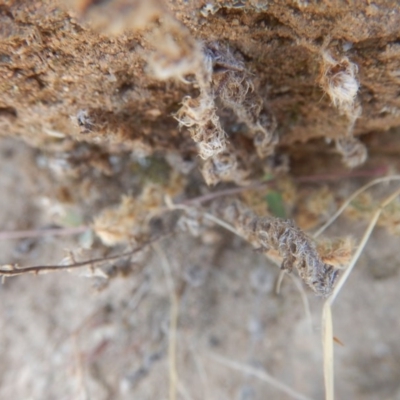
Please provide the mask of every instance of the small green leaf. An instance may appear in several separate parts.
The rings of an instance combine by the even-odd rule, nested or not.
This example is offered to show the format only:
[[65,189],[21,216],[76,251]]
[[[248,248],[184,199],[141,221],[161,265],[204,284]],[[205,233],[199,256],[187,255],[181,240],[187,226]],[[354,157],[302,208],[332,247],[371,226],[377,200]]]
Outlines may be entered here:
[[274,176],[272,174],[268,173],[267,173],[262,177],[262,181],[265,182],[267,182],[273,180],[274,180]]
[[71,207],[71,208],[68,207],[65,214],[57,221],[59,224],[65,227],[74,227],[82,225],[83,223],[81,214],[75,209]]
[[281,218],[286,218],[286,214],[283,199],[281,193],[280,193],[276,191],[270,191],[265,197],[266,200],[270,211],[274,216]]

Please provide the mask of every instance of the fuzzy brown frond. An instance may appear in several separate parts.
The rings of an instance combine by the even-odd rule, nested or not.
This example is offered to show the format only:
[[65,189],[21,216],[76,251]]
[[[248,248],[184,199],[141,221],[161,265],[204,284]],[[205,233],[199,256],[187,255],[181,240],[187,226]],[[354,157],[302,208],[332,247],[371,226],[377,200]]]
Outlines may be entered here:
[[282,260],[281,268],[289,272],[296,268],[303,281],[317,294],[326,297],[331,293],[338,275],[338,270],[331,265],[324,263],[319,254],[313,241],[302,230],[295,226],[292,221],[271,217],[259,217],[237,200],[223,210],[223,215],[228,221],[233,224],[240,234],[255,247],[267,254],[270,250],[277,250]]

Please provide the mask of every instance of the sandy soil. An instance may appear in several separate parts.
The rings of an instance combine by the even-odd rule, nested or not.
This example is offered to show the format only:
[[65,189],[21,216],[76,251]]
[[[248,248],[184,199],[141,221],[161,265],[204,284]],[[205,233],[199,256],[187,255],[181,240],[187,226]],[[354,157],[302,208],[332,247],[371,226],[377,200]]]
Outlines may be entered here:
[[[162,256],[152,250],[127,276],[117,275],[106,284],[104,278],[92,276],[89,269],[35,276],[30,275],[7,279],[0,287],[1,310],[0,335],[1,372],[0,399],[67,399],[167,399],[169,383],[168,337],[171,306],[168,283],[161,263],[168,258],[174,283],[179,295],[179,319],[176,344],[179,399],[287,399],[296,398],[250,374],[244,368],[249,367],[261,374],[266,373],[308,398],[320,399],[324,397],[320,332],[322,302],[305,288],[311,311],[312,325],[306,317],[300,292],[291,278],[285,277],[280,295],[274,294],[274,286],[279,270],[240,239],[218,228],[213,234],[221,237],[220,245],[208,245],[182,234],[162,240],[158,243]],[[378,228],[334,308],[334,335],[344,344],[334,346],[337,399],[400,399],[400,349],[398,339],[400,324],[398,313],[400,274],[397,240]],[[52,175],[38,167],[39,153],[18,142],[4,139],[1,143],[2,228],[13,229],[39,227],[51,222],[40,201],[43,192],[38,189],[37,181],[45,188]],[[78,239],[47,238],[30,241],[1,241],[1,263],[17,262],[23,265],[57,262],[80,245]],[[350,231],[358,235],[365,223],[350,223],[344,219],[330,233]],[[86,253],[77,256],[85,259]]]

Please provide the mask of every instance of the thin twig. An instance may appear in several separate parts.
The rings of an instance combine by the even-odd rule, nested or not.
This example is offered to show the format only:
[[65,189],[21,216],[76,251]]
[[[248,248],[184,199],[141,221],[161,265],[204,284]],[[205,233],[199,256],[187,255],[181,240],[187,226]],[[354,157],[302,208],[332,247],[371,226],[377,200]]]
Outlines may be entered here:
[[41,229],[28,230],[16,231],[0,231],[0,240],[19,239],[34,237],[53,236],[66,236],[80,234],[87,231],[91,228],[87,226],[80,226],[76,227],[63,228]]
[[230,368],[253,376],[263,381],[268,383],[275,388],[289,395],[295,399],[302,400],[311,400],[310,398],[303,395],[297,392],[288,386],[279,381],[264,371],[261,371],[252,367],[233,361],[221,356],[213,354],[208,354],[208,356],[216,362],[220,364]]
[[[242,237],[241,236],[233,226],[219,218],[207,212],[203,211],[202,212],[202,216],[206,219],[213,222],[240,237]],[[191,208],[190,206],[182,204],[174,204],[169,198],[168,200],[168,207],[169,209],[173,209],[190,210]]]
[[[39,229],[15,231],[0,231],[0,240],[19,239],[32,237],[55,236],[68,236],[83,233],[91,228],[87,226],[78,226],[80,227],[45,229]],[[206,202],[217,198],[241,193],[250,190],[262,190],[276,182],[275,177],[267,181],[242,187],[231,188],[210,193],[190,199],[185,200],[180,203],[182,205],[192,205]],[[387,169],[384,165],[383,167],[379,167],[374,170],[362,170],[345,173],[331,174],[326,174],[306,176],[302,176],[294,178],[295,181],[300,183],[313,182],[317,182],[329,180],[335,180],[352,177],[364,177],[379,176],[387,173]],[[390,180],[392,177],[386,177],[382,180]]]
[[207,219],[221,226],[240,237],[242,237],[241,236],[234,227],[226,222],[215,216],[209,213],[205,212],[202,215]]
[[[80,227],[45,229],[39,229],[15,231],[0,231],[0,240],[19,239],[32,237],[55,236],[65,236],[74,235],[86,232],[91,227],[85,226],[78,226]],[[263,190],[277,181],[274,177],[266,182],[256,183],[248,186],[231,188],[210,193],[190,199],[185,200],[180,203],[182,205],[192,205],[202,203],[213,200],[217,198],[241,193],[250,190]],[[364,177],[379,176],[387,173],[387,167],[380,167],[374,170],[364,170],[340,174],[326,174],[305,176],[294,178],[295,181],[301,183],[326,181],[329,180],[335,180],[352,177]],[[386,180],[391,177],[385,177],[384,180]]]
[[95,264],[102,263],[106,261],[110,261],[130,256],[140,251],[148,245],[153,243],[160,239],[160,237],[158,237],[143,243],[140,247],[124,253],[111,256],[87,260],[66,265],[62,265],[34,266],[30,267],[20,268],[10,265],[11,268],[9,269],[0,268],[0,276],[14,276],[23,274],[28,273],[32,273],[37,274],[45,272],[51,272],[72,269]]
[[169,400],[176,400],[177,396],[178,383],[177,362],[176,364],[177,354],[177,330],[179,307],[179,300],[175,290],[175,286],[173,281],[171,267],[168,259],[162,248],[156,242],[153,247],[161,261],[161,265],[166,279],[170,300],[170,312],[169,335],[168,357],[169,363]]
[[381,176],[387,174],[388,170],[387,166],[382,166],[372,170],[363,170],[332,174],[322,174],[306,176],[303,176],[295,178],[295,181],[302,183],[313,182],[327,181],[331,181],[340,180],[345,178],[366,177],[370,177]]
[[275,292],[278,296],[280,293],[282,284],[284,277],[285,276],[287,272],[285,270],[281,270],[278,276],[278,277],[275,288]]
[[[185,200],[180,203],[182,205],[192,205],[202,203],[213,200],[217,198],[242,193],[251,190],[262,190],[277,182],[275,177],[265,182],[257,183],[251,185],[220,190],[190,199]],[[325,174],[295,177],[294,180],[299,183],[308,183],[326,181],[328,180],[333,181],[345,178],[360,177],[365,177],[380,176],[387,173],[387,167],[380,167],[374,170],[365,170],[334,174]]]
[[217,191],[183,201],[179,204],[186,205],[192,205],[198,203],[202,203],[213,200],[217,198],[237,194],[243,193],[244,191],[253,190],[262,190],[266,188],[276,180],[272,179],[267,182],[264,182],[246,186],[227,189]]

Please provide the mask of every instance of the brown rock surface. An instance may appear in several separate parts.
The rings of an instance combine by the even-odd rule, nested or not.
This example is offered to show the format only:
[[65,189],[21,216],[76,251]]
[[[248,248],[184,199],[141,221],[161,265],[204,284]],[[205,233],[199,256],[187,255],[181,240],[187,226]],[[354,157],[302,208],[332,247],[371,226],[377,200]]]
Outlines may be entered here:
[[[157,18],[177,18],[197,41],[222,43],[241,59],[252,76],[257,91],[276,119],[280,142],[286,145],[315,138],[336,138],[346,135],[348,121],[333,106],[319,85],[323,66],[323,52],[329,52],[336,61],[346,57],[358,67],[357,78],[360,84],[358,100],[362,107],[362,114],[354,128],[355,134],[378,133],[400,125],[400,46],[399,42],[400,6],[394,1],[361,2],[263,1],[188,2],[168,1],[168,10],[157,2],[121,1],[96,2],[20,1],[6,0],[0,7],[0,130],[2,135],[17,136],[40,147],[69,147],[72,141],[86,141],[118,150],[124,149],[151,152],[155,150],[178,149],[181,153],[196,152],[187,132],[178,130],[177,123],[171,115],[178,110],[183,97],[195,93],[193,86],[176,80],[158,81],[146,64],[156,45]],[[230,135],[241,129],[228,110],[221,110],[225,130]],[[138,19],[128,17],[144,13],[142,24],[138,27]]]

